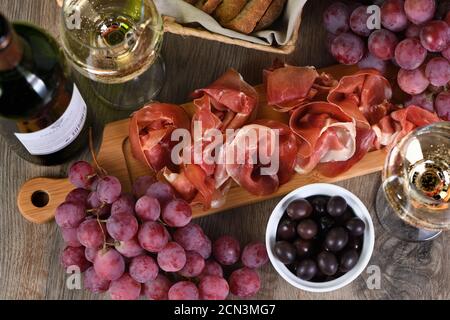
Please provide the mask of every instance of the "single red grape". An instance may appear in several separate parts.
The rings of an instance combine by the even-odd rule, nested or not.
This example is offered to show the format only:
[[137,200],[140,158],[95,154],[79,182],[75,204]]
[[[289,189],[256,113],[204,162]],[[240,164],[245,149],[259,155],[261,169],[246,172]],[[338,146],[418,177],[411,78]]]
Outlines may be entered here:
[[129,274],[125,273],[118,279],[111,282],[108,292],[113,300],[136,300],[139,298],[141,291],[141,284],[132,278]]
[[97,192],[99,200],[104,203],[111,204],[117,200],[118,200],[121,194],[122,188],[120,182],[116,177],[112,176],[108,176],[101,179],[98,184],[97,188]]
[[80,224],[77,230],[77,236],[80,243],[84,246],[90,248],[98,248],[104,244],[106,230],[105,229],[104,224],[100,224],[96,219],[90,219],[92,220],[87,220]]
[[435,109],[438,116],[442,119],[446,121],[450,121],[450,92],[448,91],[443,91],[436,96],[435,103]]
[[180,275],[187,278],[191,278],[199,276],[202,272],[205,267],[205,260],[201,255],[197,253],[192,251],[188,251],[187,253],[186,251],[186,263],[184,267],[179,272]]
[[83,205],[87,206],[87,199],[90,193],[91,192],[87,190],[82,188],[78,188],[73,190],[66,196],[65,202],[68,202],[79,203]]
[[398,43],[397,36],[392,32],[387,30],[381,29],[382,30],[377,30],[372,33],[369,38],[368,43],[368,48],[370,53],[376,57],[382,60],[389,60],[394,57],[395,49]]
[[143,294],[150,300],[168,300],[168,292],[172,285],[171,281],[165,276],[161,274],[158,274],[157,278],[155,280],[149,281],[144,284],[144,290]]
[[55,216],[55,220],[58,226],[62,228],[77,228],[85,218],[86,216],[85,210],[85,206],[81,204],[77,203],[65,202],[57,207]]
[[149,176],[142,176],[137,178],[133,184],[133,188],[132,186],[134,196],[138,199],[145,195],[148,189],[152,184],[156,182],[156,178]]
[[131,214],[119,212],[109,217],[106,223],[106,227],[108,231],[112,238],[116,240],[123,241],[127,241],[133,238],[137,234],[139,226],[137,220],[134,215],[129,215]]
[[198,224],[190,223],[184,227],[177,229],[176,230],[173,235],[175,241],[181,245],[186,251],[197,251],[201,249],[206,241],[207,238],[202,229]]
[[69,175],[68,173],[69,180],[75,187],[80,188],[88,189],[91,185],[93,176],[96,174],[95,170],[88,162],[84,161],[78,161],[71,165],[69,169]]
[[323,14],[323,19],[325,27],[327,31],[336,35],[345,32],[349,31],[349,22],[350,10],[348,6],[341,2],[335,2],[325,10]]
[[112,203],[111,210],[111,215],[113,215],[116,213],[125,213],[133,215],[134,213],[135,200],[133,196],[130,194],[122,194],[119,198],[119,199]]
[[421,66],[425,59],[427,55],[427,50],[423,47],[418,39],[413,38],[409,38],[402,41],[398,44],[395,50],[395,59],[398,65],[402,68],[407,70],[411,70],[416,69]]
[[410,100],[405,103],[405,106],[409,106],[412,105],[420,107],[427,110],[431,112],[434,112],[434,99],[433,94],[426,92],[425,92],[418,95],[416,95],[412,96]]
[[229,294],[229,286],[226,280],[220,277],[214,276],[204,276],[200,281],[198,286],[200,297],[200,299],[205,300],[226,300]]
[[171,286],[173,287],[169,289],[168,295],[168,299],[171,300],[199,300],[199,294],[198,289],[194,283],[187,281],[181,281]]
[[121,241],[117,244],[115,245],[115,249],[125,257],[130,258],[131,258],[144,254],[144,250],[140,245],[136,237],[133,238],[127,241]]
[[331,52],[334,57],[339,63],[347,65],[353,65],[357,63],[361,60],[364,55],[365,51],[365,47],[364,43],[360,37],[351,33],[342,33],[333,40],[331,47]]
[[85,256],[88,261],[92,263],[94,263],[96,257],[98,252],[102,249],[99,248],[85,248]]
[[375,69],[379,71],[380,73],[385,74],[387,66],[387,61],[382,60],[374,56],[370,53],[368,52],[362,60],[358,63],[358,67],[361,69]]
[[109,249],[105,251],[103,250],[99,250],[95,259],[94,264],[94,268],[96,272],[101,278],[113,281],[118,279],[124,274],[125,268],[125,262],[122,256],[114,249]]
[[269,260],[266,248],[264,244],[259,242],[251,243],[244,247],[241,258],[243,265],[250,268],[258,268],[266,264]]
[[205,261],[205,266],[202,272],[199,276],[200,279],[206,276],[214,276],[223,277],[223,270],[220,264],[214,260],[212,259]]
[[408,25],[408,20],[406,14],[404,10],[404,0],[388,0],[383,3],[381,10],[381,22],[384,27],[389,30],[394,32],[398,32],[402,31],[406,29]]
[[129,273],[131,277],[135,280],[140,283],[145,283],[149,281],[155,280],[159,272],[159,269],[157,264],[153,258],[149,256],[145,255],[139,255],[141,256],[133,257],[129,265]]
[[84,248],[82,247],[73,247],[67,246],[63,251],[61,257],[61,262],[64,268],[74,267],[75,266],[79,268],[81,272],[83,272],[88,269],[91,265],[91,264],[86,258],[84,252]]
[[233,272],[229,279],[229,284],[231,293],[237,296],[242,298],[254,296],[260,289],[261,285],[260,278],[257,272],[253,269],[248,268],[244,267]]
[[450,80],[450,62],[442,57],[435,57],[428,62],[425,69],[425,74],[428,79],[433,86],[444,86],[448,84]]
[[230,236],[222,236],[214,242],[213,247],[213,253],[214,257],[220,264],[225,265],[232,265],[236,263],[239,259],[240,255],[240,246],[238,241],[234,238]]
[[159,202],[156,198],[152,198],[148,196],[145,195],[138,199],[138,200],[135,205],[135,207],[136,215],[143,221],[156,221],[159,219],[161,211],[161,207]]
[[436,9],[436,5],[435,0],[405,0],[404,8],[406,15],[410,21],[417,25],[420,25],[432,19],[435,13]]
[[190,223],[192,219],[192,211],[191,207],[188,202],[182,199],[177,199],[171,201],[166,204],[162,211],[162,218],[166,224],[172,227],[183,227]]
[[161,251],[165,247],[169,240],[170,236],[166,228],[161,224],[157,222],[148,221],[143,223],[140,227],[138,234],[138,240],[141,247],[146,250],[153,253],[157,253]]
[[157,260],[158,264],[163,271],[170,272],[177,272],[181,270],[185,266],[186,262],[186,254],[184,249],[180,245],[175,242],[170,242],[158,253]]
[[449,26],[446,22],[442,21],[431,21],[426,24],[421,30],[420,35],[420,39],[422,46],[431,52],[440,52],[446,49],[450,41],[450,33]]
[[398,83],[401,89],[405,92],[411,95],[417,95],[422,93],[426,90],[429,85],[429,82],[422,67],[414,70],[410,70],[400,69],[397,78]]
[[351,30],[359,36],[368,37],[372,31],[368,28],[367,23],[370,16],[367,12],[367,6],[359,6],[351,14],[349,22]]
[[204,259],[207,259],[211,256],[212,252],[212,244],[210,239],[206,236],[205,235],[205,240],[204,240],[199,248],[195,250],[192,250],[200,254]]
[[175,193],[172,187],[169,185],[165,183],[160,182],[156,182],[151,185],[148,189],[146,193],[149,197],[155,198],[160,202],[161,206],[163,206],[168,202],[174,199],[175,197]]
[[110,281],[108,280],[103,279],[97,275],[93,267],[89,267],[84,274],[84,288],[91,292],[96,294],[101,293],[107,291],[110,285]]
[[81,247],[82,245],[79,241],[77,235],[77,228],[61,228],[61,233],[64,241],[66,245],[73,247]]

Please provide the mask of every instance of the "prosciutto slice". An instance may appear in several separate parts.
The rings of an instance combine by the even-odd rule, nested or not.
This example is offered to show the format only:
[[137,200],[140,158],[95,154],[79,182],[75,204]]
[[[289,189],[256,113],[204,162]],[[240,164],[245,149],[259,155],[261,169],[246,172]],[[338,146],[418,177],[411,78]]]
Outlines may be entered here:
[[228,174],[235,182],[254,195],[261,196],[274,193],[278,188],[280,184],[280,180],[278,173],[280,172],[279,167],[274,170],[266,170],[274,163],[267,161],[262,161],[260,156],[262,153],[267,160],[274,155],[278,157],[279,153],[278,147],[274,145],[277,138],[276,131],[266,126],[257,124],[251,124],[240,129],[232,141],[226,145],[225,154],[226,154],[225,167]]
[[280,112],[289,112],[299,107],[304,104],[311,102],[315,97],[321,94],[328,94],[329,90],[336,84],[335,80],[328,74],[319,74],[314,67],[299,67],[287,65],[280,67],[274,67],[264,71],[264,74],[268,104]]
[[176,128],[190,129],[190,121],[187,115],[181,107],[172,104],[158,103],[152,103],[134,113],[131,119],[129,131],[129,137],[133,156],[138,160],[146,164],[152,169],[157,172],[166,167],[172,169],[176,169],[171,159],[171,153],[172,149],[177,142],[171,141],[171,134]]
[[[212,123],[223,131],[228,128],[233,129],[237,129],[249,122],[256,113],[258,104],[258,95],[255,89],[243,80],[242,76],[234,69],[230,69],[221,77],[206,88],[196,90],[192,95],[197,108],[195,119],[208,119],[208,123]],[[209,97],[209,99],[203,97],[205,96]]]
[[375,146],[376,148],[380,148],[386,145],[389,149],[391,148],[410,132],[417,128],[431,124],[435,122],[442,121],[435,114],[417,106],[411,105],[406,108],[395,111],[389,115],[382,118],[377,124],[372,127],[376,135]]
[[392,89],[388,80],[381,75],[379,71],[371,69],[362,70],[353,75],[342,77],[337,86],[330,91],[328,98],[328,102],[340,105],[356,105],[370,124],[376,124],[385,116],[390,112],[393,106],[389,101],[392,97]]
[[307,173],[314,169],[319,163],[340,161],[344,162],[350,159],[354,156],[357,149],[356,134],[356,120],[346,113],[340,106],[326,102],[314,102],[303,106],[294,111],[290,120],[290,128],[299,137],[300,141],[297,163],[295,170],[301,174]]

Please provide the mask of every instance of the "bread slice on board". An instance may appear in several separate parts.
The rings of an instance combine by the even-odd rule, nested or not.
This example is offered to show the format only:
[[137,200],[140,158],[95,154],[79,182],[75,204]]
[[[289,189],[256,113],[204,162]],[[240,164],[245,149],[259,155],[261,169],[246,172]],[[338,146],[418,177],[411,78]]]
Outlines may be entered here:
[[255,28],[257,24],[261,19],[273,1],[274,0],[250,0],[238,16],[229,22],[224,24],[224,26],[230,29],[246,34],[250,34]]
[[197,1],[196,6],[203,11],[208,14],[212,14],[220,4],[223,1],[221,0],[199,0],[201,1]]
[[222,2],[217,8],[214,13],[214,16],[217,21],[222,25],[234,19],[240,13],[247,3],[249,1],[245,0],[223,0]]
[[273,0],[272,4],[269,7],[261,19],[256,26],[254,30],[255,31],[263,30],[268,28],[269,27],[279,18],[282,13],[286,3],[286,0]]

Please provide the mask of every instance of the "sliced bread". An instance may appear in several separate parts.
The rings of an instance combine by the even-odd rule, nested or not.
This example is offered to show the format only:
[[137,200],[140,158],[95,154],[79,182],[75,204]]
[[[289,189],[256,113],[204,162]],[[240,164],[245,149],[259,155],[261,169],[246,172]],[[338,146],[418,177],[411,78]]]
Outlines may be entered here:
[[258,23],[264,15],[271,4],[274,0],[250,0],[244,8],[239,14],[239,15],[229,22],[224,24],[224,26],[230,29],[246,34],[250,34],[255,28]]
[[254,30],[255,31],[263,30],[268,28],[269,27],[279,18],[282,13],[286,3],[286,0],[273,0],[272,4],[269,7],[261,19],[256,26]]
[[234,19],[240,13],[247,3],[249,1],[245,0],[223,0],[222,2],[217,8],[214,13],[214,16],[217,21],[222,25]]
[[212,14],[220,4],[223,1],[221,0],[199,0],[201,1],[197,1],[196,6],[203,11],[208,14]]

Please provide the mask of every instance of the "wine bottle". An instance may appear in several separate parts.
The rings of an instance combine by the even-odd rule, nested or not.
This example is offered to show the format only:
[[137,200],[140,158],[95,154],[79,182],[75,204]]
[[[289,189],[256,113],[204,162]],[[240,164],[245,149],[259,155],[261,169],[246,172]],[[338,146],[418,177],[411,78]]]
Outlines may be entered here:
[[77,87],[68,77],[65,66],[63,54],[55,40],[44,31],[30,24],[24,23],[17,23],[11,24],[0,13],[0,133],[6,140],[11,148],[20,156],[28,161],[42,165],[51,165],[60,164],[72,157],[83,147],[87,145],[89,121],[89,114],[88,109]]

